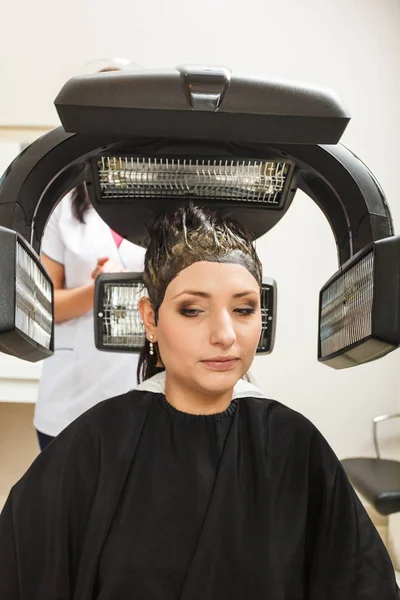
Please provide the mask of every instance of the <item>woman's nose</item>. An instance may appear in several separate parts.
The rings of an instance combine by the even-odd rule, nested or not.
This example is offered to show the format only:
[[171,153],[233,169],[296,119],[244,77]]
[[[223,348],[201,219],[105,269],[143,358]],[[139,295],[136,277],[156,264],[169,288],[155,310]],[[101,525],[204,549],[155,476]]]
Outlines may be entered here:
[[236,340],[236,334],[232,320],[229,314],[224,313],[214,317],[211,324],[210,343],[214,345],[220,345],[225,347],[229,347],[233,345]]

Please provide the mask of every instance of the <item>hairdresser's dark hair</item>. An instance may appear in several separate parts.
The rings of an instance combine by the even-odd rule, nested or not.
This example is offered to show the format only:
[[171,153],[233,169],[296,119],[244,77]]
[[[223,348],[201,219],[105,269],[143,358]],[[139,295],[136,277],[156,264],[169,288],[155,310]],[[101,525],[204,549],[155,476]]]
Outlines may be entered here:
[[86,187],[85,183],[80,183],[73,189],[71,195],[72,209],[72,213],[74,217],[81,223],[85,223],[84,216],[92,206],[89,197]]
[[[207,207],[200,207],[189,204],[157,216],[148,228],[149,232],[143,277],[154,311],[156,325],[158,320],[158,312],[168,284],[188,264],[187,257],[192,262],[200,261],[202,256],[207,256],[206,260],[213,262],[228,262],[232,252],[241,252],[249,270],[259,282],[261,287],[262,275],[262,267],[252,242],[253,238],[250,233],[235,220],[227,217],[222,217],[218,212]],[[140,353],[137,372],[138,383],[150,378],[162,369],[162,362],[157,343],[154,343],[154,353],[150,355],[150,345],[147,339]]]

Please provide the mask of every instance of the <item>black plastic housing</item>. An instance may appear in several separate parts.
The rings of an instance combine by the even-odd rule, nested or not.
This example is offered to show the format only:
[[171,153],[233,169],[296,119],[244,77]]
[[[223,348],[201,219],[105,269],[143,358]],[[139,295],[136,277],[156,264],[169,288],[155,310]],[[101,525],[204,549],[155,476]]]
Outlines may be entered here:
[[175,137],[183,139],[206,139],[216,141],[305,144],[334,144],[339,141],[350,119],[350,115],[334,92],[317,86],[290,81],[269,79],[230,74],[229,69],[191,66],[157,71],[142,71],[138,70],[102,73],[97,73],[73,78],[66,83],[55,100],[55,105],[63,127],[68,132],[91,134],[116,134],[122,137],[133,136],[147,136],[168,137],[173,133]]

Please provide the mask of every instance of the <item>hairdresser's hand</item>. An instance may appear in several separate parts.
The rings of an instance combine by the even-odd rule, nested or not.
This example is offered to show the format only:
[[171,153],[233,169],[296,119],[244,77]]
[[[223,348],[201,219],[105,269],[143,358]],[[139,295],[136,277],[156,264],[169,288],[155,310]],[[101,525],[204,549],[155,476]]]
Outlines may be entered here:
[[92,271],[92,278],[95,279],[99,275],[103,273],[122,272],[126,272],[126,269],[122,267],[120,263],[111,260],[107,257],[102,257],[97,260],[97,264],[96,268]]

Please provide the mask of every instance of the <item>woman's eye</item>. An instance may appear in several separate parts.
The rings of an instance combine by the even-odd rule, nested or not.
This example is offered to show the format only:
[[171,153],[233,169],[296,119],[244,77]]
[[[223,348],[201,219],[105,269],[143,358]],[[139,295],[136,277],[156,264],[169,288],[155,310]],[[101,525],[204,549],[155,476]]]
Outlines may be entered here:
[[239,308],[234,311],[242,316],[246,316],[250,315],[255,314],[255,308]]
[[201,312],[199,309],[181,308],[179,311],[180,314],[186,317],[196,317]]

